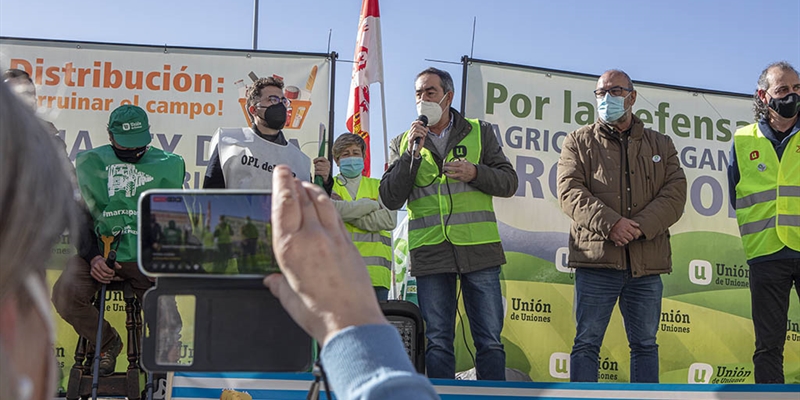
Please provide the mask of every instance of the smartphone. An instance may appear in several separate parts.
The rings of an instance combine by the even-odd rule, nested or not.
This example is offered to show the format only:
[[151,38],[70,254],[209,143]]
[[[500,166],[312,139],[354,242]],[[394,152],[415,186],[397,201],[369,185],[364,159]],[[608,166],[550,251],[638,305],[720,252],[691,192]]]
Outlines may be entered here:
[[147,291],[143,299],[144,331],[142,342],[142,365],[149,371],[176,371],[199,372],[239,371],[282,372],[308,371],[312,365],[314,345],[311,338],[295,323],[276,298],[262,283],[263,276],[279,271],[272,249],[271,192],[267,190],[147,190],[139,198],[139,267],[145,275],[158,278],[154,286]]
[[145,275],[153,277],[176,276],[209,277],[261,277],[279,271],[272,249],[271,190],[159,190],[144,191],[139,200],[139,267]]

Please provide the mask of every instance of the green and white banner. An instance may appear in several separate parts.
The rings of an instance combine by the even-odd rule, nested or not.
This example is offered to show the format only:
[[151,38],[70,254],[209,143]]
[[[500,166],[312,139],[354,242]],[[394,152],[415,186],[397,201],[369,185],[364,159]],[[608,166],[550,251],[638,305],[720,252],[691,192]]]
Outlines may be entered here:
[[[507,354],[507,366],[528,373],[534,381],[564,381],[569,379],[569,356],[575,332],[573,313],[573,274],[566,264],[569,221],[559,207],[556,195],[556,167],[565,134],[596,119],[594,91],[598,77],[476,60],[467,60],[464,115],[490,122],[501,145],[517,171],[520,185],[514,197],[494,200],[507,262],[501,276],[505,305],[505,324],[502,336]],[[664,288],[659,334],[661,383],[754,383],[752,360],[755,342],[750,311],[749,270],[740,240],[734,212],[729,203],[726,169],[734,130],[753,121],[751,96],[634,82],[639,95],[633,111],[649,127],[673,138],[688,181],[688,199],[682,219],[672,227],[673,273],[663,276]],[[600,355],[600,380],[604,382],[629,382],[629,348],[618,308],[612,316]],[[792,293],[784,356],[786,383],[800,383],[800,307],[796,294]],[[471,369],[472,361],[457,331],[458,370]]]

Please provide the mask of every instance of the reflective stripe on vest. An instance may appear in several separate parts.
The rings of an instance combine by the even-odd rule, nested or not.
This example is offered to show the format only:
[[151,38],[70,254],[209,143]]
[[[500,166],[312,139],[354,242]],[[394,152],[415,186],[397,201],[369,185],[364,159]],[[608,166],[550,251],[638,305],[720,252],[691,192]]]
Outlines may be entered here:
[[[387,231],[368,232],[346,222],[345,228],[350,232],[351,238],[366,264],[373,286],[389,288],[391,283],[392,251],[392,244],[391,233]],[[377,200],[379,195],[379,179],[361,176],[359,186],[355,200],[351,197],[346,187],[339,182],[339,178],[334,179],[333,191],[346,201],[352,201],[366,198]]]
[[780,161],[772,144],[759,130],[756,123],[737,130],[734,136],[734,145],[741,178],[736,187],[736,215],[747,259],[773,254],[786,246],[800,252],[800,134],[795,133],[789,141]]
[[[457,245],[474,245],[500,242],[500,238],[493,208],[492,196],[486,194],[466,183],[445,177],[430,150],[423,148],[420,152],[421,159],[415,180],[415,185],[408,199],[409,231],[409,248],[414,249],[423,246],[439,244],[446,240]],[[471,131],[448,153],[445,162],[461,159],[479,165],[482,150],[480,122],[476,119],[467,119]],[[408,132],[405,132],[401,140],[401,153],[408,150]]]

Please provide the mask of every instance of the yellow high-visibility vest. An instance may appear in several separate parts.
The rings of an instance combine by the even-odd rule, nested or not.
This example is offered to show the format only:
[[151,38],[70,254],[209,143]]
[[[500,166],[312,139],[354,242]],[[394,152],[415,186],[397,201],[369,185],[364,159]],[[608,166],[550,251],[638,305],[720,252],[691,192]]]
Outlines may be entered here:
[[773,254],[786,246],[800,252],[800,134],[795,134],[790,140],[780,160],[772,144],[758,128],[758,124],[752,124],[735,131],[734,144],[740,176],[740,180],[736,186],[736,215],[747,259]]
[[[409,246],[412,250],[423,246],[439,244],[446,240],[457,245],[474,245],[500,242],[500,238],[493,207],[492,196],[482,192],[467,183],[448,178],[441,171],[442,166],[437,164],[431,151],[423,147],[420,151],[421,163],[415,178],[415,186],[409,197],[407,206],[409,218]],[[480,163],[481,149],[481,133],[480,124],[477,119],[467,119],[471,128],[470,132],[450,151],[444,161],[448,162],[458,159],[463,159],[475,164]],[[406,152],[408,147],[408,130],[401,139],[401,152]]]
[[[390,232],[386,231],[369,232],[356,227],[346,222],[345,227],[351,235],[351,239],[366,263],[373,286],[389,288],[391,281],[392,253],[392,240]],[[356,199],[352,199],[346,187],[340,184],[338,179],[334,179],[333,191],[346,201],[352,201],[366,198],[377,200],[379,195],[379,179],[367,177],[361,177]]]

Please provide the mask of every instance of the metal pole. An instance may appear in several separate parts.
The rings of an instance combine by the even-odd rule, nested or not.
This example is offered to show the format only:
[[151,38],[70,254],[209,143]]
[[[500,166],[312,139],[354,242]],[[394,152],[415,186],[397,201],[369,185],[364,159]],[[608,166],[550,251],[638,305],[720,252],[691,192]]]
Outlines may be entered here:
[[464,115],[466,102],[467,84],[467,79],[468,65],[470,62],[471,58],[464,55],[461,59],[463,65],[462,72],[462,87],[461,104],[461,108],[460,112]]
[[259,0],[254,0],[254,4],[253,25],[253,32],[252,49],[257,51],[258,34],[258,30],[259,8]]
[[383,82],[380,82],[381,101],[382,109],[383,136],[384,146],[384,173],[388,168],[388,157],[389,159],[388,148],[389,145],[388,140],[387,125],[386,114],[385,99],[384,86]]
[[332,161],[332,147],[335,127],[334,126],[335,116],[334,112],[335,96],[336,61],[338,58],[338,53],[334,51],[330,53],[330,62],[331,66],[330,77],[331,86],[330,87],[329,110],[329,121],[327,150],[328,152],[328,159]]

